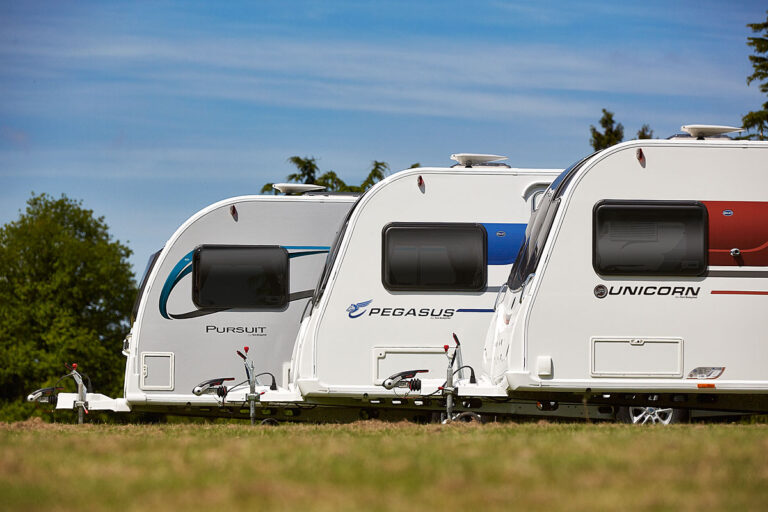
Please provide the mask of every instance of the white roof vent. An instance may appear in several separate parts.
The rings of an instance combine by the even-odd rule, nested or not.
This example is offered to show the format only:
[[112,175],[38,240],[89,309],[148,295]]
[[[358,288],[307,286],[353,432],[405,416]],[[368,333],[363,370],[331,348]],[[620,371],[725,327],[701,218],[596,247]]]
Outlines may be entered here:
[[683,131],[698,139],[702,139],[705,137],[715,137],[729,133],[743,131],[743,128],[727,126],[711,125],[685,125],[680,128]]
[[507,160],[507,157],[499,155],[483,154],[460,153],[458,154],[452,154],[450,159],[458,162],[460,166],[471,167],[474,165],[479,165],[486,164],[490,162],[496,162],[502,160]]
[[300,194],[308,192],[323,190],[326,188],[323,186],[312,184],[284,183],[277,183],[272,185],[274,189],[275,189],[282,193],[287,194]]

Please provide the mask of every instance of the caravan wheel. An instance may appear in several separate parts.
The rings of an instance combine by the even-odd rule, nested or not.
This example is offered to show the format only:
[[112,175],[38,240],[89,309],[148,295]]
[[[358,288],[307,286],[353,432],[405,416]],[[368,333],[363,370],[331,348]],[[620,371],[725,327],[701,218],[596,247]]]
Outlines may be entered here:
[[453,421],[469,423],[482,423],[482,419],[480,415],[476,413],[470,411],[462,412],[455,416]]
[[625,423],[640,424],[665,424],[683,423],[688,421],[688,411],[683,409],[648,407],[634,407],[620,407],[616,415],[617,420]]

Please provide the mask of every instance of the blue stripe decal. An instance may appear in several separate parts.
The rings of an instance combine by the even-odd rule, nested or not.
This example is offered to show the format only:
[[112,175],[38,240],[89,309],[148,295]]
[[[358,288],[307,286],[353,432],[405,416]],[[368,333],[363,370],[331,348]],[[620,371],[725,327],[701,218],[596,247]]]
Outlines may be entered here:
[[495,309],[478,309],[463,308],[455,310],[458,312],[481,313],[493,313]]
[[526,224],[514,223],[483,223],[487,233],[488,250],[488,265],[506,265],[514,263],[516,257],[525,237]]
[[330,246],[282,246],[287,250],[317,250],[323,252],[327,252],[330,250]]
[[162,289],[159,301],[159,309],[162,316],[167,319],[171,319],[167,311],[167,302],[172,290],[181,279],[192,271],[192,260],[195,251],[193,249],[179,261],[169,274]]

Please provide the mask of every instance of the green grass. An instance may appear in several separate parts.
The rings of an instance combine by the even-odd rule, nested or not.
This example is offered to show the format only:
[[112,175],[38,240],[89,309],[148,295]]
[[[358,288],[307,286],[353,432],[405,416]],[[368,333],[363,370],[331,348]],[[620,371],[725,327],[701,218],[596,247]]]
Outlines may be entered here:
[[528,510],[766,510],[768,503],[768,425],[683,425],[667,427],[646,427],[606,424],[551,424],[421,425],[366,422],[344,425],[283,425],[276,428],[226,424],[196,425],[72,425],[48,424],[38,421],[0,424],[0,510],[236,510]]

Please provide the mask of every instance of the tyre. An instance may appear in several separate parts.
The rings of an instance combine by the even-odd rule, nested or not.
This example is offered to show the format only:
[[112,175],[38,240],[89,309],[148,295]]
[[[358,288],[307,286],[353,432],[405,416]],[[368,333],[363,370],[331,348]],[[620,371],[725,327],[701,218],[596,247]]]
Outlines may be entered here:
[[462,412],[455,416],[453,421],[468,423],[482,423],[482,419],[480,415],[476,413],[470,411]]
[[629,407],[620,407],[617,412],[616,419],[624,423],[641,424],[661,424],[665,425],[677,423],[687,423],[690,415],[686,409],[647,407],[631,406]]

